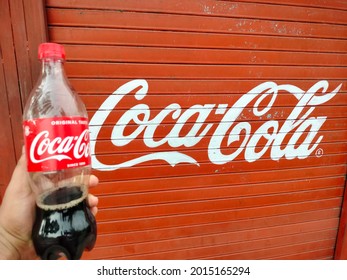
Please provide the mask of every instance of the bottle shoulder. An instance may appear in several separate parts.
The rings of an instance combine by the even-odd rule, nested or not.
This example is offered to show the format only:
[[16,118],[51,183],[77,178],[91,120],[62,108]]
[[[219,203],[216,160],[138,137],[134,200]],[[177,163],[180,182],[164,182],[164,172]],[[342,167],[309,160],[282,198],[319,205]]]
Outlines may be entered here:
[[81,99],[69,84],[68,81],[60,80],[41,79],[31,92],[25,106],[23,114],[23,119],[32,119],[45,117],[74,116],[78,116],[87,117],[86,109]]

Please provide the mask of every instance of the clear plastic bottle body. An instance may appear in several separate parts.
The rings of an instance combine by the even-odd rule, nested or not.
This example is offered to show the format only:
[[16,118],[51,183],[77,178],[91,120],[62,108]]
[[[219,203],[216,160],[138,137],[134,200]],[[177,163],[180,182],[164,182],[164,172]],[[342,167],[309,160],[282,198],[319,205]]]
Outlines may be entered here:
[[[78,116],[88,118],[86,109],[79,96],[74,92],[67,79],[64,70],[63,63],[63,59],[49,58],[44,58],[42,61],[42,72],[37,84],[32,91],[27,101],[23,114],[23,120],[32,120],[46,118],[51,118],[71,116],[75,117]],[[79,186],[84,189],[83,193],[85,197],[88,192],[88,185],[91,168],[88,164],[88,166],[78,167],[54,171],[38,172],[29,172],[31,182],[31,186],[37,198],[37,203],[40,203],[42,194],[46,193],[58,188]]]

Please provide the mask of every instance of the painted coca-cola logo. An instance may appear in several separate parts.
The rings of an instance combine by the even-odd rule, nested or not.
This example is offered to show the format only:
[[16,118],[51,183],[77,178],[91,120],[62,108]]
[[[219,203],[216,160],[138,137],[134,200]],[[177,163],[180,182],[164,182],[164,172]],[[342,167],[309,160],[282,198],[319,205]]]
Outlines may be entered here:
[[[205,147],[207,157],[212,164],[222,165],[232,161],[238,157],[242,157],[248,162],[253,162],[261,158],[267,152],[272,160],[277,161],[283,158],[288,160],[295,159],[305,159],[314,152],[319,156],[323,156],[323,151],[318,147],[324,137],[319,133],[328,116],[315,115],[315,108],[331,100],[340,90],[342,83],[332,91],[328,92],[329,83],[323,80],[316,83],[306,91],[296,86],[288,84],[279,85],[274,82],[265,82],[260,84],[240,97],[232,104],[194,104],[187,108],[183,108],[179,103],[171,103],[157,113],[145,101],[149,87],[147,81],[142,79],[131,81],[121,86],[109,96],[105,100],[90,120],[91,151],[93,168],[99,170],[114,170],[127,167],[154,160],[162,160],[173,166],[179,163],[187,163],[199,165],[198,160],[189,154],[189,148],[195,147],[206,138],[210,139]],[[114,124],[110,140],[116,152],[118,147],[123,147],[140,138],[148,149],[147,153],[116,164],[103,163],[96,152],[96,147],[100,132],[111,112],[115,110],[124,97],[134,91],[136,91],[133,96],[137,104],[125,111]],[[290,98],[294,98],[295,104],[281,122],[273,116],[279,112],[270,113],[274,110],[279,91],[287,93]],[[168,118],[175,123],[165,136],[157,140],[154,136],[156,131]],[[248,114],[258,118],[262,123],[255,128],[251,121],[242,121],[243,116]],[[190,126],[189,131],[182,136],[182,130],[194,114],[195,122]],[[153,152],[150,151],[164,145],[170,146],[170,150]],[[125,132],[130,123],[137,126],[130,134]],[[211,115],[219,117],[219,122],[208,122]],[[225,148],[234,145],[238,146],[230,151]]]
[[28,171],[54,171],[69,168],[86,166],[90,164],[90,142],[88,126],[88,122],[86,118],[76,117],[59,117],[55,118],[47,118],[28,120],[23,123],[27,157],[28,161]]

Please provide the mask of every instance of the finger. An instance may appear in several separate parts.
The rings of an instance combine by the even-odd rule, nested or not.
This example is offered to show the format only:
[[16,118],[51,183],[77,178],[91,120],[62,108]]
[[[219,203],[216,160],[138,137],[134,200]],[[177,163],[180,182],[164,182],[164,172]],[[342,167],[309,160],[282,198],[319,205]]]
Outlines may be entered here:
[[95,175],[91,175],[89,179],[89,185],[90,187],[94,187],[98,185],[99,181],[99,180]]
[[98,204],[98,198],[95,196],[91,194],[88,194],[88,203],[89,207],[96,207]]
[[91,194],[88,194],[88,199],[87,197],[88,205],[93,215],[96,216],[96,215],[98,211],[97,204],[98,206],[98,198],[95,196]]
[[91,212],[95,217],[98,211],[98,208],[96,207],[92,207],[93,208],[90,208]]

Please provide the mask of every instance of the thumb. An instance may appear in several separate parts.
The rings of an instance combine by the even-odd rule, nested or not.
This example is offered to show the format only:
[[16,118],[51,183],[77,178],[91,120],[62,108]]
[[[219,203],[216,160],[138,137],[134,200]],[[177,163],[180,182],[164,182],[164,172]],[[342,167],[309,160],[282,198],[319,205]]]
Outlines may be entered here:
[[11,196],[12,198],[26,196],[30,195],[32,193],[29,182],[29,178],[26,165],[27,166],[25,153],[22,153],[21,157],[20,157],[14,170],[9,184],[5,193],[4,199],[5,201],[6,197]]

